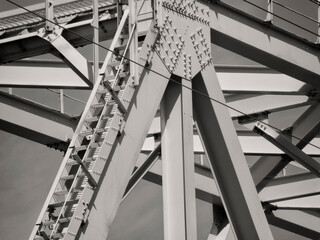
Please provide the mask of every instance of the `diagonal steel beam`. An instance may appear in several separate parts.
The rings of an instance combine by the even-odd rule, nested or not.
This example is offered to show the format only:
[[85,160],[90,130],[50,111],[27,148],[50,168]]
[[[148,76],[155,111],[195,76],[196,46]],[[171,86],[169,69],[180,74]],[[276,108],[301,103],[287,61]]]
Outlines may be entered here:
[[49,34],[48,36],[44,36],[58,52],[59,57],[88,85],[88,87],[92,87],[93,83],[93,68],[92,64],[88,62],[86,58],[75,49],[65,38],[61,36],[55,37],[55,34]]
[[278,147],[282,150],[291,158],[299,163],[310,171],[317,176],[320,177],[320,164],[291,143],[282,135],[278,133],[265,124],[261,123],[258,122],[252,130],[256,132]]
[[225,102],[214,68],[209,66],[200,72],[193,80],[193,88],[204,95],[193,93],[193,100],[194,118],[198,126],[198,130],[206,153],[210,161],[211,166],[217,185],[222,197],[222,200],[235,235],[240,239],[273,239],[273,237],[264,214],[243,153],[236,135],[234,127],[227,109],[223,106],[214,101],[210,100],[206,95],[223,103]]
[[[144,71],[140,80],[140,84],[134,97],[134,101],[129,110],[124,129],[115,149],[104,179],[101,184],[101,187],[95,198],[94,205],[87,220],[91,223],[81,234],[80,239],[92,239],[103,240],[107,238],[111,225],[117,211],[133,170],[144,140],[161,100],[163,94],[169,80],[160,76],[151,71]],[[150,66],[154,70],[163,74],[167,77],[171,76],[159,57],[155,55]]]
[[[293,142],[299,149],[303,149],[316,135],[320,130],[320,121],[319,117],[320,113],[320,104],[315,103],[306,110],[292,125],[292,135],[298,138],[293,140]],[[259,192],[274,176],[275,176],[292,160],[287,156],[281,157],[267,156],[263,156],[252,166],[250,170],[253,178]]]
[[144,163],[139,167],[135,170],[131,177],[124,194],[122,201],[128,196],[133,189],[139,182],[147,173],[154,164],[158,159],[160,154],[161,148],[161,144],[159,144],[148,156]]

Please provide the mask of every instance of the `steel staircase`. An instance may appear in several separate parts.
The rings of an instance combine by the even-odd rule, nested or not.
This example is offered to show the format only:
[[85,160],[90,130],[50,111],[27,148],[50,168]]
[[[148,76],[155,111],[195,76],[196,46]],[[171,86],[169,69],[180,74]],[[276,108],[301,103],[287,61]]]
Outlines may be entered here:
[[[110,48],[113,52],[109,52],[103,65],[100,71],[100,75],[95,84],[79,123],[47,199],[32,233],[29,239],[75,239],[81,225],[85,224],[90,210],[90,203],[98,189],[103,176],[103,172],[108,163],[110,153],[124,125],[124,118],[135,90],[135,87],[130,76],[130,65],[128,61],[124,56],[128,57],[130,44],[135,28],[133,28],[130,34],[126,33],[128,22],[128,10],[125,10],[114,39]],[[127,35],[127,39],[123,38]]]

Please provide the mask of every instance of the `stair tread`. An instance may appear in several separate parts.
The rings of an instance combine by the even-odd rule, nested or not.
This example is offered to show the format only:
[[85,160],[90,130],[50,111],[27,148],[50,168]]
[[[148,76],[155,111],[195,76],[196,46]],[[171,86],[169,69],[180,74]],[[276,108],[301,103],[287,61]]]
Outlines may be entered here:
[[95,117],[90,117],[85,119],[86,122],[94,122],[99,120],[99,117],[97,116],[93,116]]
[[48,205],[49,207],[53,207],[54,208],[64,206],[62,205],[66,202],[65,206],[66,205],[73,205],[78,203],[79,201],[79,199],[75,199],[73,200],[65,201],[54,203]]
[[97,104],[92,104],[91,107],[94,108],[100,108],[104,107],[105,103],[95,103]]
[[[58,222],[60,223],[64,223],[70,221],[71,219],[71,217],[66,217],[68,218],[60,218]],[[53,220],[50,220],[42,222],[42,226],[43,224],[44,226],[53,224],[57,221]]]
[[[64,190],[59,190],[54,192],[55,195],[64,195],[68,193],[68,190],[66,189],[62,189]],[[72,189],[72,193],[80,192],[83,191],[83,188],[79,189]]]

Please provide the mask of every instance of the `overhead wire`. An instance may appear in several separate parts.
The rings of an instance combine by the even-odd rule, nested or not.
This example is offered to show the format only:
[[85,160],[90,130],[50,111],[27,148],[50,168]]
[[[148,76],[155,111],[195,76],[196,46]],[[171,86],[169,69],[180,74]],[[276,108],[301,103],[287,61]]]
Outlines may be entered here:
[[[173,79],[164,75],[133,60],[125,56],[123,56],[116,52],[102,45],[97,43],[92,40],[77,33],[65,27],[38,14],[33,11],[26,8],[10,0],[5,0],[8,2],[22,9],[43,19],[44,20],[54,24],[55,25],[91,43],[96,45],[105,50],[113,53],[120,57],[121,57],[135,64],[168,80],[198,94],[223,106],[241,114],[249,118],[249,119],[253,119],[256,120],[255,118],[247,114],[246,113],[218,100],[211,97],[204,93],[200,91],[187,86],[181,83],[180,83]],[[320,147],[305,140],[301,138],[295,136],[283,130],[268,123],[263,122],[259,120],[256,121],[259,122],[268,126],[282,133],[298,140],[305,143],[307,145],[309,145],[314,147],[320,150]],[[185,80],[190,81],[189,79],[182,77],[180,78]],[[246,2],[248,1],[246,0],[242,0]]]
[[279,6],[292,12],[309,20],[315,23],[320,24],[318,21],[308,16],[307,16],[300,12],[295,10],[295,9],[289,7],[279,2],[275,1],[273,1],[273,3]]

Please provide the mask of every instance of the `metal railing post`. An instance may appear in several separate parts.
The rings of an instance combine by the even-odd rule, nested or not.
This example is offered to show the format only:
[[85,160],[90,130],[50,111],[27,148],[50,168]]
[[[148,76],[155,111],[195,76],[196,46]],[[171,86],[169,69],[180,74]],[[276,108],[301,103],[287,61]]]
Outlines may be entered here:
[[47,19],[46,23],[45,28],[47,31],[53,31],[54,24],[53,23],[53,0],[46,0],[45,3],[46,19]]
[[63,113],[64,113],[64,96],[63,89],[60,89],[60,95],[59,93],[60,99],[60,112]]
[[93,83],[95,83],[99,75],[99,13],[98,4],[99,6],[98,0],[93,0],[93,19],[92,23],[94,35],[93,42],[94,40],[93,48],[94,74]]
[[273,0],[268,0],[267,8],[268,14],[267,12],[266,20],[264,21],[271,23],[273,22]]
[[130,31],[130,34],[133,29],[133,34],[130,46],[130,57],[132,61],[130,63],[130,67],[131,77],[132,77],[134,81],[134,85],[139,85],[139,81],[138,66],[136,63],[138,62],[138,40],[137,21],[137,1],[135,0],[130,0],[129,3],[129,33]]

